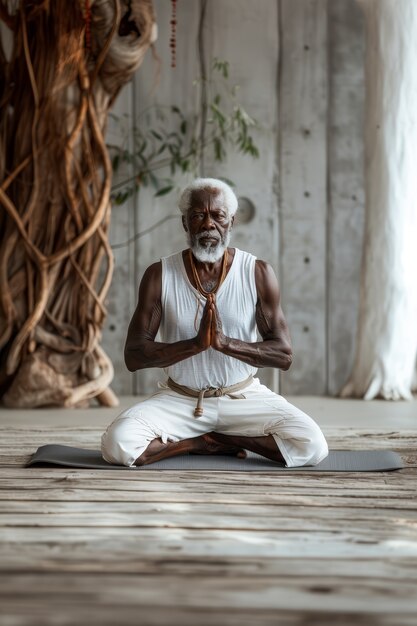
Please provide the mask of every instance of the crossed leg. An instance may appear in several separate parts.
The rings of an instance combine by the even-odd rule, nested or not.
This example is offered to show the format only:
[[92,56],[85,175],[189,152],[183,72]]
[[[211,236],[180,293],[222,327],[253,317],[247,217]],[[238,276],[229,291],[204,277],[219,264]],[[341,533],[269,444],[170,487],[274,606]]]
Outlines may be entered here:
[[244,436],[226,435],[214,432],[211,432],[200,436],[183,440],[178,442],[170,442],[164,443],[159,439],[155,439],[151,442],[143,453],[135,460],[134,465],[139,466],[146,465],[163,459],[185,454],[220,455],[227,455],[236,456],[239,458],[245,458],[246,454],[245,450],[249,450],[275,461],[281,462],[285,462],[272,436],[250,437]]
[[187,398],[163,391],[132,407],[116,418],[103,434],[102,441],[103,458],[110,463],[125,465],[147,465],[163,459],[183,454],[224,454],[245,458],[247,449],[288,467],[318,464],[328,453],[327,443],[318,425],[307,415],[276,394],[256,382],[245,393],[245,399],[216,398],[206,400],[204,415],[196,421],[193,414],[194,398],[187,402]]

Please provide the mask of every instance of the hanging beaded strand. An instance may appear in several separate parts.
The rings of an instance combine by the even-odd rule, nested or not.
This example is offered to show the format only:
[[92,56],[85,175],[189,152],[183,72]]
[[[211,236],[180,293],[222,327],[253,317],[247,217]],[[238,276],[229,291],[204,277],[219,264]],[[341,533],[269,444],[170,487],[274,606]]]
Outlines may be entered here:
[[[217,284],[213,290],[209,292],[204,289],[201,283],[194,261],[191,249],[189,249],[189,257],[192,273],[198,292],[206,298],[210,294],[216,294],[225,279],[227,271],[228,259],[228,250],[226,249],[223,256],[220,276]],[[197,303],[197,307],[195,316],[194,321],[194,327],[197,332],[198,330],[198,326],[197,321],[200,308],[201,304],[199,297],[196,297]]]
[[176,26],[177,22],[176,15],[176,4],[177,0],[171,0],[171,22],[170,20],[171,30],[170,44],[171,52],[171,68],[176,68]]
[[85,46],[87,50],[91,50],[91,9],[90,2],[89,0],[85,0]]

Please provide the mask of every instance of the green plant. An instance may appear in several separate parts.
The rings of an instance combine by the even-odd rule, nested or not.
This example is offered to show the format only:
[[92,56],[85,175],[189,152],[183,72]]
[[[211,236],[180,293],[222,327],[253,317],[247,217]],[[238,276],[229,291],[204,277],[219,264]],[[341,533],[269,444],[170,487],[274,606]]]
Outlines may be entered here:
[[[144,110],[135,122],[131,142],[127,138],[133,131],[126,126],[124,147],[109,145],[115,179],[112,189],[112,199],[114,204],[121,205],[142,186],[153,186],[156,196],[162,196],[171,192],[175,187],[175,176],[179,173],[184,174],[188,172],[197,175],[204,155],[211,155],[215,162],[222,162],[227,154],[227,146],[233,147],[243,154],[256,158],[260,155],[251,133],[258,124],[238,102],[238,86],[229,86],[229,65],[227,61],[215,59],[212,66],[212,78],[195,81],[194,85],[204,97],[199,99],[201,103],[197,112],[187,115],[176,105],[165,106],[153,105]],[[124,121],[114,116],[114,120],[122,127]],[[127,176],[122,176],[126,169],[132,173]]]

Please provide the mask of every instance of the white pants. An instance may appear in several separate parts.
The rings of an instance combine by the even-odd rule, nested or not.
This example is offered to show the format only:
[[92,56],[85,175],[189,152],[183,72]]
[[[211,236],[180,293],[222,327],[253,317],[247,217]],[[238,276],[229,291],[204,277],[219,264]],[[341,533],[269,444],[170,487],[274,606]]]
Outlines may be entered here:
[[213,431],[227,435],[235,435],[253,437],[272,435],[288,467],[311,465],[316,465],[328,455],[328,447],[323,434],[314,420],[260,383],[257,378],[250,385],[242,390],[245,399],[234,399],[226,396],[203,399],[204,414],[199,418],[193,417],[197,399],[181,395],[167,388],[163,388],[149,398],[126,410],[113,421],[102,436],[102,455],[106,461],[120,465],[132,466],[137,458],[143,453],[152,440],[159,438],[165,443],[169,441],[175,442],[194,437]]

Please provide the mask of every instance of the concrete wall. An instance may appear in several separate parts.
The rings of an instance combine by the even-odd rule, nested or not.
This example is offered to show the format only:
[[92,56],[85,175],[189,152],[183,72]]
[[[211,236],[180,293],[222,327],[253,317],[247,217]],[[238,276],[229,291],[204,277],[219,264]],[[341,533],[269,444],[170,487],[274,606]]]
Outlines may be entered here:
[[[239,85],[239,101],[260,123],[255,135],[261,155],[257,161],[231,152],[221,168],[209,157],[205,158],[203,174],[232,178],[238,195],[248,197],[255,204],[255,217],[249,222],[235,225],[232,243],[269,261],[277,271],[282,289],[283,306],[292,334],[295,356],[291,370],[283,375],[266,369],[260,373],[263,381],[285,394],[335,394],[346,379],[352,365],[356,326],[364,210],[362,125],[364,92],[363,63],[364,49],[362,16],[354,0],[260,0],[209,0],[203,37],[206,59],[217,57],[230,61],[230,83]],[[186,246],[176,205],[177,191],[158,199],[147,189],[142,189],[136,200],[114,209],[110,242],[123,243],[165,219],[159,227],[115,251],[116,267],[108,304],[110,310],[102,342],[114,361],[116,373],[113,388],[119,393],[147,393],[164,374],[154,369],[132,375],[124,368],[122,355],[127,326],[135,304],[138,283],[149,263]],[[159,82],[155,88],[157,65],[150,54],[131,85],[124,91],[116,105],[119,113],[137,114],[153,102],[179,105],[184,112],[196,109],[196,89],[192,82],[199,77],[197,42],[200,2],[185,0],[177,3],[177,68],[170,68],[170,2],[155,0],[159,30],[157,52],[161,59]],[[108,133],[113,142],[129,141],[112,125]],[[178,178],[178,187],[188,180]]]

